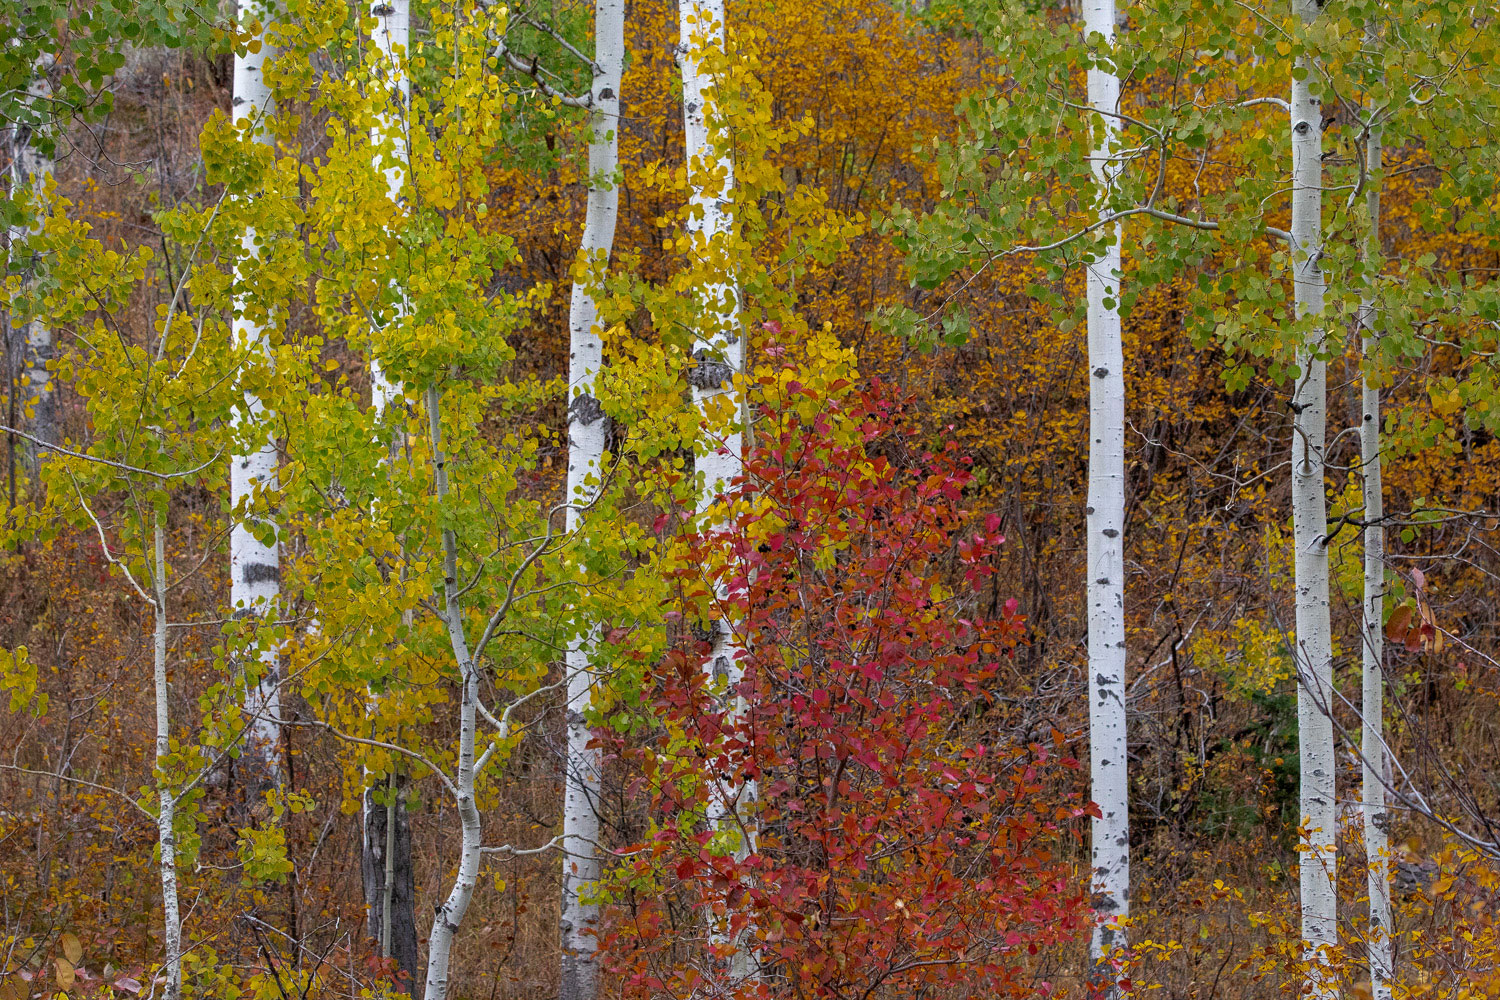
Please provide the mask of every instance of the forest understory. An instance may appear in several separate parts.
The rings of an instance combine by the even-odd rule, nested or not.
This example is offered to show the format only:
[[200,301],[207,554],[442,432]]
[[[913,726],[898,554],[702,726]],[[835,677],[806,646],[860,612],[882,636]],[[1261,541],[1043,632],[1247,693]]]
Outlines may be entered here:
[[1159,0],[123,0],[0,0],[4,515],[0,520],[0,998],[541,1000],[956,1000],[960,998],[1500,1000],[1500,14],[1460,0]]

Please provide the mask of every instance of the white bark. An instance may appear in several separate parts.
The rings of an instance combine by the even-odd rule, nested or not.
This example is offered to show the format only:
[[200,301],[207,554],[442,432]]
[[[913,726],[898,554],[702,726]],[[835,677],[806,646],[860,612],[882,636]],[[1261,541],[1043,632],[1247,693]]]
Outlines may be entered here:
[[[1301,816],[1308,842],[1300,858],[1301,931],[1308,969],[1307,991],[1317,1000],[1337,996],[1337,987],[1326,950],[1337,944],[1336,895],[1334,732],[1330,713],[1332,701],[1332,662],[1325,487],[1326,366],[1322,355],[1324,331],[1317,325],[1297,351],[1298,374],[1291,404],[1294,416],[1292,447],[1292,506],[1295,552],[1295,656],[1298,669],[1298,706]],[[1313,64],[1305,55],[1296,61],[1302,80],[1293,75],[1289,98],[1292,154],[1292,239],[1295,309],[1297,317],[1321,317],[1324,307],[1324,280],[1320,269],[1322,176],[1322,104],[1311,91]],[[1310,25],[1322,10],[1317,0],[1292,0],[1292,12]]]
[[[732,234],[730,209],[734,181],[733,161],[728,149],[716,149],[706,117],[705,92],[714,86],[713,74],[702,67],[703,57],[725,51],[725,5],[723,0],[679,0],[679,53],[683,84],[685,144],[691,208],[687,226],[693,252],[711,261],[721,252],[715,246]],[[738,289],[731,274],[704,285],[690,381],[696,405],[707,415],[717,397],[730,396],[732,412],[743,415],[743,403],[734,380],[745,371],[746,351],[740,328]],[[706,419],[695,449],[695,471],[703,477],[697,508],[701,514],[719,502],[743,468],[743,428]],[[743,860],[753,848],[755,783],[731,778],[717,781],[708,819],[715,829],[739,837],[734,854]],[[739,646],[732,622],[722,619],[713,623],[712,649],[707,663],[716,683],[732,691],[742,680]],[[740,943],[729,962],[729,974],[738,981],[756,974],[754,951]],[[731,718],[744,710],[737,699],[731,702]],[[715,945],[731,944],[722,933],[714,932]]]
[[[33,143],[35,126],[15,124],[10,128],[10,192],[14,199],[26,191],[31,195],[32,227],[13,227],[8,234],[13,266],[20,262],[29,277],[35,275],[36,259],[15,261],[16,248],[40,228],[40,222],[46,211],[47,185],[53,175],[54,162]],[[24,335],[22,366],[23,398],[31,411],[26,427],[31,435],[43,441],[55,443],[57,438],[54,389],[48,364],[53,354],[51,329],[43,319],[32,318],[19,326]],[[52,55],[45,55],[35,63],[28,87],[29,102],[39,115],[47,115],[51,89],[48,73],[53,63]],[[33,473],[47,454],[46,449],[26,443],[24,450]]]
[[[381,155],[382,172],[386,181],[388,197],[394,202],[401,201],[403,184],[409,168],[406,153],[410,83],[406,68],[410,37],[410,0],[374,0],[368,9],[377,22],[371,41],[380,55],[379,66],[395,112],[383,110],[371,132],[371,143],[378,148],[390,144],[392,149]],[[372,400],[378,415],[383,416],[396,398],[398,388],[384,375],[378,356],[372,352]]]
[[[567,741],[563,830],[563,877],[560,929],[562,950],[559,1000],[593,1000],[598,990],[597,931],[599,908],[580,894],[600,878],[599,838],[600,750],[589,746],[591,735],[586,719],[595,677],[591,669],[595,632],[575,638],[567,652]],[[590,110],[589,189],[578,266],[587,268],[611,253],[618,211],[618,142],[619,96],[624,54],[624,0],[597,0],[595,20],[595,50]],[[596,380],[602,365],[603,343],[597,324],[597,305],[589,292],[587,272],[574,282],[571,296],[569,381],[573,394],[569,408],[569,457],[567,497],[571,504],[584,506],[593,499],[602,471],[607,423],[596,395]],[[575,505],[566,511],[568,532],[578,531],[583,518]]]
[[[469,651],[464,631],[458,591],[456,541],[451,529],[442,530],[444,557],[444,619],[462,684],[458,757],[454,784],[457,811],[462,825],[458,873],[447,899],[437,907],[430,936],[424,1000],[447,1000],[452,946],[476,889],[482,853],[482,832],[480,816],[474,796],[476,767],[475,745],[479,691],[478,672]],[[438,392],[430,388],[426,393],[434,471],[435,490],[440,503],[448,496],[448,479],[442,442]]]
[[[724,50],[724,0],[683,0],[679,5],[680,61],[683,84],[685,144],[689,178],[691,212],[686,226],[693,252],[708,257],[711,246],[730,235],[732,221],[728,209],[734,184],[733,162],[728,150],[715,150],[705,114],[705,92],[713,86],[711,74],[701,68],[702,56]],[[695,402],[702,408],[714,397],[734,393],[733,378],[744,371],[745,349],[739,329],[738,289],[729,275],[723,280],[711,282],[702,291],[702,310],[694,348],[695,366],[691,376]],[[696,456],[696,469],[706,477],[699,508],[708,507],[742,469],[742,436],[736,427],[723,436],[703,443]]]
[[[733,165],[728,151],[715,151],[705,118],[704,91],[713,86],[711,77],[700,69],[700,55],[724,49],[723,0],[685,0],[679,5],[685,132],[692,212],[686,225],[694,252],[708,256],[714,243],[730,236],[729,198],[733,188]],[[732,281],[714,281],[704,288],[690,381],[696,406],[705,411],[718,396],[738,398],[734,378],[744,372],[745,346],[739,330],[738,290]],[[713,505],[742,470],[743,429],[706,424],[695,452],[695,470],[703,479],[697,508],[701,514]],[[737,683],[738,673],[732,630],[724,623],[715,634],[713,662],[716,671]]]
[[[258,683],[246,692],[244,709],[249,722],[240,771],[251,788],[280,784],[280,766],[276,755],[280,740],[279,662],[275,649],[269,647],[260,654],[261,671]],[[231,606],[235,614],[264,616],[274,611],[279,595],[279,556],[277,543],[265,544],[255,538],[248,523],[236,519],[230,536]],[[260,124],[271,111],[271,93],[260,72],[268,52],[263,46],[259,52],[235,54],[231,114],[237,122],[245,118]],[[231,458],[231,502],[238,508],[257,488],[274,489],[277,482],[277,453],[274,440],[269,435],[255,451]],[[244,299],[236,294],[233,336],[237,345],[261,352],[269,351],[265,330],[244,316]],[[245,392],[243,406],[235,408],[235,423],[265,426],[267,416],[259,398]],[[252,0],[241,0],[238,12],[242,26],[265,14]],[[257,233],[248,227],[243,237],[243,254],[247,259],[256,255]],[[257,133],[258,141],[271,142],[269,135],[262,130]],[[237,266],[236,285],[242,280]]]
[[[1089,473],[1087,520],[1088,669],[1092,796],[1101,813],[1092,822],[1092,904],[1096,915],[1090,955],[1099,976],[1109,976],[1101,995],[1118,996],[1116,976],[1104,966],[1127,941],[1122,921],[1129,916],[1129,806],[1127,716],[1125,703],[1126,643],[1124,608],[1125,572],[1123,541],[1125,514],[1124,414],[1125,396],[1124,365],[1119,301],[1121,272],[1120,226],[1116,223],[1108,245],[1087,268],[1088,367],[1090,372]],[[1110,159],[1118,136],[1119,78],[1111,69],[1091,68],[1088,74],[1088,103],[1098,113],[1091,167],[1100,191],[1098,210],[1108,216],[1107,194],[1117,172]],[[1084,5],[1084,36],[1100,35],[1112,49],[1116,25],[1114,0],[1088,0]]]
[[[1389,777],[1383,733],[1383,625],[1384,559],[1383,500],[1381,466],[1379,323],[1375,273],[1370,274],[1361,310],[1362,348],[1365,363],[1362,387],[1361,450],[1365,520],[1364,545],[1364,601],[1362,679],[1362,814],[1367,863],[1369,910],[1367,933],[1372,1000],[1391,1000],[1393,965],[1389,817],[1385,802],[1385,780]],[[1367,142],[1368,185],[1366,199],[1370,222],[1365,254],[1367,266],[1378,268],[1381,257],[1379,236],[1382,141],[1378,123],[1370,127]]]
[[156,783],[158,795],[158,829],[164,918],[165,978],[163,1000],[180,1000],[182,984],[181,936],[174,826],[176,800],[161,770],[170,751],[169,692],[166,669],[168,628],[166,594],[165,531],[159,517],[154,525],[154,600],[155,622],[154,651],[154,677],[156,724],[155,757],[157,769]]

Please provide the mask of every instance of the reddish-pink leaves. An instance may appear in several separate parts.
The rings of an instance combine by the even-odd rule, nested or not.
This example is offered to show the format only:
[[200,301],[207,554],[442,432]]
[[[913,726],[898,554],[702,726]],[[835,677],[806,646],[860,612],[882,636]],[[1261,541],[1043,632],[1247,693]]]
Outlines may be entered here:
[[[736,518],[694,538],[679,573],[683,596],[724,588],[743,646],[742,712],[712,695],[703,665],[710,645],[690,635],[647,677],[644,695],[660,728],[649,749],[622,744],[622,759],[643,762],[657,834],[619,869],[618,898],[630,898],[603,939],[605,958],[634,996],[684,995],[718,974],[723,995],[806,997],[862,995],[876,986],[898,994],[927,984],[977,998],[1020,993],[1022,957],[1087,931],[1086,907],[1051,844],[1061,828],[1088,809],[1044,788],[1065,786],[1078,762],[1006,734],[998,701],[1011,651],[1024,633],[1015,601],[995,598],[991,554],[1003,541],[995,514],[976,523],[962,505],[969,467],[951,444],[908,467],[892,464],[883,447],[896,438],[907,455],[915,441],[897,427],[903,403],[878,384],[829,405],[810,426],[789,409],[764,412],[740,488],[747,499]],[[758,780],[758,802],[748,814],[756,846],[742,861],[716,847],[704,819],[718,789]],[[708,921],[727,921],[774,975],[733,985],[703,957]],[[676,620],[693,625],[696,605],[683,603]],[[724,567],[717,580],[704,580],[704,567]]]

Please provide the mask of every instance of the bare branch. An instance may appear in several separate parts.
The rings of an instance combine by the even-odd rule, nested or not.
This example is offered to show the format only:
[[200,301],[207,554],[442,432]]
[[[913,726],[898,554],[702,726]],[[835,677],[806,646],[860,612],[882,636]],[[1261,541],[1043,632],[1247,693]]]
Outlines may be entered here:
[[481,854],[507,854],[513,856],[523,856],[540,854],[557,847],[562,838],[561,834],[536,848],[524,849],[517,848],[507,845],[492,847],[480,847]]
[[69,476],[80,504],[96,528],[100,541],[102,553],[110,565],[118,567],[122,571],[134,590],[149,606],[156,607],[156,600],[148,595],[136,580],[126,565],[115,558],[110,550],[106,535],[102,525],[83,496],[77,483],[70,471]]
[[154,821],[155,817],[146,810],[132,797],[128,793],[116,788],[69,775],[27,768],[16,765],[0,763],[0,769],[55,779],[59,779],[116,795],[126,800],[139,812],[148,819]]
[[170,473],[162,473],[74,451],[40,439],[18,429],[4,424],[0,424],[0,431],[16,435],[38,446],[63,455],[103,465],[130,473],[150,477],[164,481],[192,476],[206,469],[220,459],[222,451],[218,452],[209,460],[197,467],[182,472]]
[[541,71],[537,58],[533,57],[529,62],[518,57],[507,48],[502,41],[497,51],[511,68],[530,77],[540,93],[566,106],[582,109],[592,108],[592,96],[581,98],[566,94],[548,85],[541,77]]

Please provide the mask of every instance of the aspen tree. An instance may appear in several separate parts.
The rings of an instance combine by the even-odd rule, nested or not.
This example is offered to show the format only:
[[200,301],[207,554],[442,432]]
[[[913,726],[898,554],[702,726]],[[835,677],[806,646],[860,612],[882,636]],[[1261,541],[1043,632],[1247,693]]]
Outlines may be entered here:
[[[367,768],[363,807],[361,869],[368,923],[367,934],[378,943],[382,959],[395,958],[400,969],[413,981],[418,973],[418,947],[414,915],[414,874],[412,866],[410,821],[404,803],[404,784],[393,767],[383,789],[371,784]],[[404,133],[408,123],[410,82],[407,70],[410,39],[410,0],[374,0],[368,13],[376,20],[371,39],[375,53],[375,82],[381,90],[379,112],[370,136],[389,200],[399,205],[407,170],[407,141]],[[377,354],[372,351],[370,361],[372,402],[378,426],[384,425],[398,397],[398,388],[386,375]],[[380,699],[371,691],[370,702],[372,714],[380,711]]]
[[[560,835],[530,849],[485,845],[481,801],[532,720],[510,722],[517,709],[559,696],[573,678],[548,679],[558,648],[622,606],[613,582],[573,588],[569,556],[587,539],[622,564],[639,556],[628,529],[607,517],[569,534],[563,504],[532,494],[544,430],[534,416],[554,399],[552,385],[515,376],[514,345],[541,294],[515,295],[496,280],[515,260],[513,242],[488,219],[490,157],[511,133],[519,97],[500,77],[495,41],[508,28],[505,9],[432,10],[434,47],[452,46],[430,83],[410,95],[408,172],[401,203],[392,202],[368,143],[344,130],[320,157],[319,173],[361,183],[267,188],[265,213],[302,220],[263,268],[317,276],[311,321],[279,347],[276,404],[287,414],[286,481],[280,512],[288,531],[299,532],[297,555],[286,564],[300,596],[316,607],[322,628],[287,645],[301,686],[325,730],[381,756],[402,755],[441,785],[450,826],[443,887],[433,909],[423,981],[413,995],[444,1000],[459,979],[454,948],[483,883],[484,856],[538,854],[558,848]],[[393,459],[372,412],[345,385],[329,390],[324,345],[332,340],[368,338],[392,385],[401,385],[416,412]],[[388,103],[356,87],[329,87],[318,110],[332,122],[377,120]],[[299,56],[342,30],[335,6],[313,30],[284,38]],[[422,744],[425,719],[447,702],[457,722],[430,748]],[[376,735],[366,736],[371,683],[384,685]],[[300,107],[290,98],[277,117],[294,124]],[[500,436],[488,426],[495,417],[514,423]],[[338,504],[327,502],[335,481],[341,490]],[[487,708],[490,693],[509,702]],[[586,507],[616,502],[596,497]]]
[[[1368,908],[1367,943],[1372,1000],[1392,1000],[1393,957],[1389,815],[1385,806],[1385,783],[1388,779],[1384,733],[1383,622],[1385,579],[1380,407],[1380,320],[1377,293],[1381,263],[1380,224],[1383,151],[1379,110],[1371,104],[1366,122],[1365,160],[1368,225],[1364,248],[1365,287],[1359,315],[1364,367],[1362,375],[1360,443],[1365,525],[1362,640],[1362,776],[1361,811],[1367,863]],[[1367,38],[1372,50],[1378,51],[1378,35],[1367,27]]]
[[[472,899],[477,884],[482,851],[481,819],[475,796],[475,776],[483,763],[476,764],[477,707],[479,700],[479,676],[466,638],[457,578],[457,544],[454,530],[444,527],[442,534],[442,616],[460,675],[460,705],[457,762],[452,789],[460,821],[461,839],[457,876],[446,898],[436,907],[430,936],[424,1000],[443,1000],[448,994],[452,945]],[[443,443],[439,393],[434,389],[427,390],[426,399],[434,488],[439,504],[448,499],[449,489],[447,462]]]
[[[128,567],[133,560],[127,551],[116,557],[105,530],[81,492],[64,500],[78,503],[73,515],[82,515],[96,531],[105,562],[119,570],[135,593],[152,609],[152,667],[155,734],[153,743],[155,812],[162,907],[162,943],[164,952],[160,978],[163,1000],[180,1000],[183,992],[183,958],[179,863],[182,853],[178,844],[179,806],[207,773],[207,767],[201,767],[185,781],[179,777],[185,763],[195,763],[193,756],[174,746],[170,716],[170,688],[168,678],[168,569],[165,521],[170,500],[163,492],[151,499],[159,507],[150,515],[149,546],[143,546],[144,587]],[[72,476],[86,476],[102,467],[91,463],[108,462],[115,470],[155,477],[155,486],[161,487],[173,477],[88,455],[69,453]],[[189,802],[189,830],[193,821]],[[170,446],[163,439],[156,446]]]
[[[608,423],[596,392],[604,355],[597,306],[590,288],[592,268],[606,264],[613,246],[618,210],[618,127],[624,52],[624,0],[598,0],[595,7],[595,51],[590,92],[587,203],[570,304],[568,460],[566,527],[570,535],[584,527],[583,511],[600,485]],[[587,718],[597,677],[592,664],[597,631],[592,630],[570,641],[565,662],[568,678],[566,711],[567,727],[562,853],[563,878],[560,928],[562,949],[559,1000],[591,1000],[598,991],[597,937],[599,906],[585,897],[600,877],[600,750],[589,746],[592,735]]]
[[[371,132],[371,143],[377,152],[377,163],[385,180],[388,199],[399,204],[408,168],[406,139],[403,133],[408,126],[410,79],[407,71],[410,39],[410,0],[373,0],[368,11],[376,23],[371,38],[376,54],[376,78],[384,92],[376,123]],[[382,369],[380,358],[371,355],[371,381],[372,401],[378,418],[383,418],[395,400],[397,388]]]
[[[1317,999],[1337,995],[1327,952],[1337,944],[1335,770],[1332,707],[1332,653],[1325,476],[1326,406],[1326,346],[1323,341],[1324,280],[1320,262],[1322,251],[1322,104],[1315,87],[1313,59],[1304,53],[1294,61],[1289,100],[1292,171],[1290,242],[1296,317],[1311,320],[1311,330],[1297,345],[1295,381],[1290,405],[1293,412],[1291,460],[1295,596],[1295,656],[1298,677],[1297,704],[1300,770],[1299,805],[1307,840],[1299,862],[1302,940],[1309,972],[1307,986]],[[1312,27],[1322,10],[1319,0],[1292,0],[1291,11],[1304,27]]]
[[[153,764],[134,804],[154,820],[162,909],[160,995],[176,1000],[184,991],[181,867],[196,861],[199,786],[239,741],[243,726],[218,727],[216,720],[194,741],[174,733],[171,706],[184,700],[169,681],[169,629],[197,623],[170,621],[169,596],[182,581],[172,582],[168,543],[174,489],[182,488],[203,495],[219,482],[235,392],[231,389],[232,356],[223,322],[203,311],[198,322],[218,324],[219,337],[197,337],[202,328],[184,318],[183,289],[208,274],[207,286],[223,285],[217,266],[198,260],[198,248],[176,241],[205,217],[193,207],[163,211],[158,217],[166,244],[181,250],[181,270],[168,282],[153,253],[139,247],[122,254],[92,237],[90,224],[71,218],[73,206],[62,196],[32,238],[50,257],[55,292],[47,297],[43,318],[50,327],[67,334],[59,371],[98,373],[72,382],[85,417],[83,440],[48,446],[57,474],[44,477],[36,507],[13,510],[0,538],[8,546],[18,538],[46,540],[56,527],[70,525],[97,546],[99,564],[106,574],[125,581],[130,594],[151,610],[151,747],[144,757]],[[154,320],[142,337],[132,336],[130,306],[141,289],[162,289],[171,294],[146,313]],[[97,325],[123,331],[124,336],[98,339],[78,334]]]
[[[15,199],[23,194],[29,198],[31,222],[11,226],[8,235],[12,268],[19,266],[29,277],[35,277],[39,258],[25,249],[28,237],[35,232],[46,209],[46,200],[54,169],[50,146],[39,132],[52,113],[48,106],[52,96],[49,75],[55,57],[45,52],[36,58],[26,90],[29,119],[15,122],[9,130],[10,198]],[[43,442],[54,443],[57,439],[54,387],[48,364],[53,355],[52,334],[49,324],[41,316],[32,316],[20,324],[22,335],[20,343],[6,345],[12,353],[8,366],[21,371],[22,397],[31,414],[26,422],[30,435]],[[24,448],[33,476],[46,449],[28,442]],[[10,413],[10,423],[16,424],[16,413]]]
[[[1139,266],[1157,282],[1177,269],[1199,268],[1209,245],[1246,260],[1263,257],[1259,242],[1270,236],[1289,247],[1294,273],[1297,375],[1293,390],[1298,662],[1303,680],[1299,699],[1305,822],[1312,831],[1312,850],[1302,855],[1306,931],[1311,945],[1333,942],[1333,731],[1329,714],[1331,655],[1323,452],[1325,378],[1322,333],[1302,334],[1323,312],[1320,110],[1309,49],[1298,48],[1291,101],[1252,95],[1283,69],[1257,55],[1267,43],[1256,32],[1260,22],[1237,9],[1185,5],[1136,8],[1132,36],[1145,40],[1180,36],[1189,48],[1199,27],[1217,45],[1245,43],[1223,66],[1233,81],[1224,99],[1163,108],[1143,93],[1143,105],[1128,116],[1101,117],[1100,95],[1118,99],[1091,58],[1087,106],[1115,141],[1113,158],[1100,159],[1098,135],[1090,147],[1094,185],[1109,170],[1108,211],[1055,219],[1061,192],[1082,187],[1086,179],[1064,159],[1082,130],[1059,130],[1059,117],[1084,106],[1073,94],[1077,55],[1050,27],[1039,28],[1024,5],[1005,4],[991,34],[1015,88],[988,103],[977,141],[959,146],[946,165],[950,192],[930,217],[906,223],[916,248],[912,272],[919,282],[934,288],[962,265],[984,268],[1013,253],[1035,254],[1048,263],[1055,281],[1083,241],[1136,215],[1147,226],[1138,241],[1153,248]],[[1096,500],[1094,449],[1112,443],[1094,423],[1110,365],[1093,361],[1096,328],[1106,321],[1105,269],[1095,262],[1089,276],[1091,443],[1087,594],[1090,618],[1089,664],[1096,803],[1095,850],[1123,852],[1095,860],[1095,905],[1122,902],[1129,886],[1123,719],[1100,718],[1098,692],[1110,674],[1097,658],[1111,653],[1109,633],[1099,634],[1124,609],[1101,592],[1119,576],[1095,565],[1102,545],[1121,526],[1093,522],[1104,511]],[[1227,163],[1242,155],[1235,142],[1261,156],[1265,134],[1249,121],[1268,105],[1290,113],[1293,135],[1291,233],[1266,224],[1266,207],[1282,196],[1286,173],[1254,166],[1221,193],[1195,185],[1188,194],[1173,189],[1167,163],[1200,161],[1212,136],[1225,136]],[[1269,281],[1253,268],[1225,268],[1189,293],[1207,299],[1188,314],[1205,342],[1212,338],[1257,358],[1273,355],[1276,378],[1289,368],[1266,325],[1244,307],[1224,308],[1229,294],[1264,302]],[[1135,44],[1115,52],[1114,73],[1133,78],[1170,80],[1186,71],[1179,49],[1163,44]],[[1111,38],[1112,5],[1083,4],[1090,32]],[[1314,0],[1293,4],[1292,17],[1310,25],[1320,11]],[[1073,323],[1065,292],[1044,290],[1066,323]],[[1119,785],[1100,780],[1099,765],[1119,759]],[[1247,366],[1228,372],[1231,385],[1249,376]],[[1114,289],[1124,303],[1132,294]]]
[[[560,836],[527,849],[484,845],[481,800],[534,719],[510,721],[518,708],[561,693],[571,677],[548,681],[558,647],[622,607],[613,578],[563,594],[573,573],[560,554],[587,537],[622,565],[641,557],[626,518],[604,518],[573,536],[566,532],[563,505],[533,495],[544,430],[535,416],[554,401],[554,385],[516,376],[514,345],[541,293],[513,295],[497,279],[515,260],[514,243],[489,220],[490,158],[511,133],[519,97],[500,77],[495,41],[508,27],[504,9],[432,10],[434,47],[452,47],[428,84],[410,95],[404,198],[393,202],[368,138],[344,123],[376,124],[390,103],[367,87],[330,85],[305,98],[336,139],[316,154],[311,173],[334,183],[302,185],[297,171],[268,172],[252,218],[289,222],[268,232],[276,252],[245,260],[246,282],[279,310],[300,304],[312,284],[304,322],[287,330],[277,348],[277,373],[264,390],[286,429],[278,519],[297,545],[286,552],[288,591],[317,611],[320,629],[302,631],[285,644],[289,667],[314,719],[300,719],[369,754],[353,759],[390,774],[393,754],[415,762],[411,773],[440,783],[449,825],[442,887],[430,924],[425,975],[413,993],[427,1000],[448,998],[459,978],[454,948],[481,887],[484,856],[538,854],[558,848]],[[393,459],[374,415],[323,352],[337,342],[367,342],[416,412]],[[347,29],[338,4],[304,9],[295,25],[278,25],[277,127],[295,128],[301,121],[306,59]],[[457,724],[424,746],[425,721],[450,704]],[[227,137],[243,156],[260,152],[243,132]],[[381,718],[370,719],[370,691],[381,688]],[[502,436],[490,433],[495,418],[513,422]],[[509,701],[487,708],[480,693]],[[364,774],[347,778],[364,795]]]
[[[724,52],[724,3],[720,0],[687,0],[679,6],[680,60],[683,84],[683,109],[690,210],[685,224],[693,252],[710,258],[714,244],[731,236],[732,222],[728,210],[734,188],[734,164],[728,149],[716,149],[707,118],[707,94],[714,86],[711,63]],[[695,331],[694,368],[690,376],[695,403],[705,413],[723,408],[724,401],[737,412],[734,378],[744,371],[745,349],[739,329],[739,292],[730,275],[708,284],[700,294],[699,328]],[[742,435],[732,421],[722,436],[705,438],[695,454],[696,469],[704,478],[698,509],[707,510],[741,470]],[[715,641],[715,659],[725,658],[724,671],[734,669],[728,651],[733,638],[720,629]],[[724,421],[710,421],[708,426],[716,428]]]
[[[175,796],[159,780],[157,817],[163,909],[166,982],[163,994],[164,1000],[179,1000],[182,989],[181,921],[178,894],[175,833]],[[169,692],[166,667],[168,627],[165,537],[162,514],[158,513],[153,520],[153,556],[152,581],[154,585],[153,609],[155,622],[153,652],[156,735],[155,742],[155,758],[158,772],[165,767],[172,748],[169,711]]]
[[[739,289],[730,273],[702,286],[689,382],[704,421],[694,447],[695,472],[700,478],[697,513],[712,516],[715,509],[733,502],[732,484],[743,468],[743,408],[737,383],[745,373],[746,347],[740,328]],[[716,147],[708,118],[708,103],[715,84],[714,66],[725,54],[724,0],[686,0],[679,4],[679,55],[683,86],[683,107],[689,201],[686,229],[691,252],[713,261],[720,242],[733,238],[733,221],[729,211],[734,189],[734,164],[730,150]],[[736,857],[746,857],[752,849],[749,810],[755,796],[754,783],[735,776],[720,777],[708,820],[717,832],[731,839]],[[743,669],[734,623],[722,616],[709,623],[711,650],[706,662],[714,683],[723,687],[734,711]],[[753,974],[754,954],[742,944],[718,933],[715,944],[736,946],[728,967],[732,978],[743,979]]]
[[[274,613],[279,596],[280,568],[275,524],[237,515],[230,530],[230,608],[238,616],[263,616]],[[246,691],[243,709],[251,722],[239,768],[252,792],[279,784],[281,775],[277,756],[281,733],[280,683],[278,653],[267,643],[259,654],[259,666]],[[237,27],[249,38],[243,48],[235,47],[231,116],[236,126],[267,145],[273,141],[264,121],[272,112],[271,91],[262,74],[265,60],[263,9],[253,0],[240,0]],[[244,453],[231,456],[231,510],[239,511],[250,505],[258,492],[276,489],[278,452],[273,437],[257,437],[269,420],[260,399],[248,391],[234,413],[235,426],[247,428],[251,438]],[[232,330],[233,343],[256,352],[269,353],[266,331],[246,314],[244,295],[236,297]],[[254,258],[259,250],[255,229],[248,226],[242,237],[242,258]],[[236,283],[244,280],[243,263],[236,267]]]
[[1087,264],[1087,342],[1089,378],[1089,478],[1087,508],[1087,565],[1089,717],[1092,798],[1100,811],[1092,822],[1092,903],[1097,916],[1090,954],[1097,975],[1109,975],[1106,995],[1118,996],[1117,977],[1103,968],[1126,943],[1123,921],[1129,917],[1129,799],[1126,694],[1125,575],[1123,536],[1125,525],[1125,387],[1120,305],[1121,224],[1112,218],[1109,194],[1117,169],[1112,161],[1117,148],[1120,83],[1112,62],[1116,24],[1114,0],[1085,0],[1083,31],[1086,39],[1099,38],[1102,50],[1088,70],[1088,103],[1097,116],[1091,160],[1101,220],[1107,222],[1105,248]]

